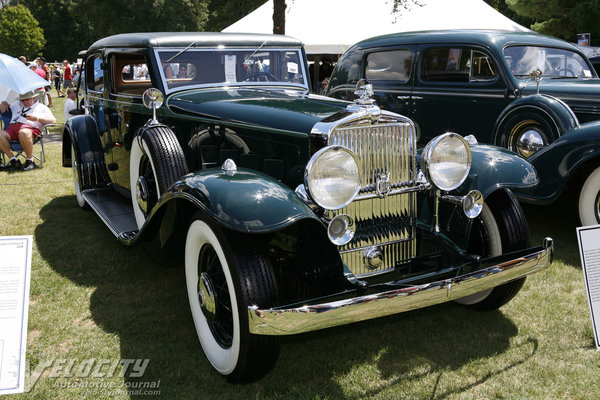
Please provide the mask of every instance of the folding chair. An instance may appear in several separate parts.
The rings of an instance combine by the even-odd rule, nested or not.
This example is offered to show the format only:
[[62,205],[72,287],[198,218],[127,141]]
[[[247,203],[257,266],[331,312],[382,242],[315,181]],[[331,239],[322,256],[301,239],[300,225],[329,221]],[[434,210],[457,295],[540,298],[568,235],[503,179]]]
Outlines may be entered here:
[[[48,128],[56,124],[49,124],[42,127],[41,134],[33,141],[34,149],[32,156],[34,160],[36,160],[41,169],[45,160],[45,156],[43,138],[49,134]],[[22,157],[25,162],[26,156],[22,147],[21,143],[17,140],[10,140],[9,143],[14,154],[16,158]],[[39,144],[40,149],[39,151],[39,155],[40,156],[36,155],[35,146]],[[5,159],[5,155],[1,152],[2,156],[3,164],[6,164],[8,160]]]

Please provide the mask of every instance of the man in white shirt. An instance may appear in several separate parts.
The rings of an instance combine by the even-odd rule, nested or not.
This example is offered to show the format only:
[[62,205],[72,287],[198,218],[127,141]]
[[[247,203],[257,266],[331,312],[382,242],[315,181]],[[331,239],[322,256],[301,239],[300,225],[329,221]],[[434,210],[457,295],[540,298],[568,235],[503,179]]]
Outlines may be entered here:
[[75,115],[70,114],[70,111],[77,108],[76,99],[76,93],[74,88],[68,88],[67,91],[67,98],[65,102],[64,109],[64,111],[65,121],[73,117]]
[[[33,143],[34,139],[41,135],[41,130],[45,124],[55,124],[56,120],[49,108],[37,100],[37,94],[34,90],[20,95],[17,101],[10,105],[4,101],[0,105],[0,111],[5,111],[9,106],[13,114],[11,122],[4,130],[0,130],[0,150],[10,158],[8,169],[10,171],[24,170],[28,171],[39,167],[33,162]],[[27,159],[24,167],[16,158],[10,146],[9,140],[19,140],[23,148]]]

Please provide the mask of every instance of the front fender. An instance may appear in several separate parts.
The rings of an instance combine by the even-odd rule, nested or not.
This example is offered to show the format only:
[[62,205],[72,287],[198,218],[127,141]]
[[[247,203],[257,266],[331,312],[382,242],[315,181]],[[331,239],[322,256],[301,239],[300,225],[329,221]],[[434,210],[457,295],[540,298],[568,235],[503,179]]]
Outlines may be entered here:
[[531,202],[547,203],[556,199],[562,192],[565,186],[575,175],[581,167],[592,162],[600,162],[600,120],[581,125],[569,131],[553,143],[532,156],[529,159],[539,173],[540,184],[533,188],[514,191],[519,198]]
[[553,96],[546,94],[535,94],[527,96],[521,97],[517,99],[504,109],[495,122],[493,138],[493,143],[499,145],[502,141],[502,136],[501,128],[503,124],[509,117],[523,113],[530,112],[538,113],[546,118],[548,122],[553,124],[559,136],[579,125],[579,121],[569,106],[563,101]]
[[228,173],[218,169],[211,169],[186,175],[173,185],[168,193],[163,196],[161,203],[169,201],[174,198],[187,200],[203,210],[219,224],[229,229],[242,232],[265,233],[282,229],[302,219],[310,218],[319,221],[318,217],[311,210],[290,188],[273,178],[257,171],[246,169],[239,169],[233,173]]
[[502,188],[518,189],[527,188],[534,186],[539,182],[535,168],[526,160],[510,151],[499,147],[487,145],[478,145],[470,146],[472,157],[471,172],[463,184],[457,190],[458,193],[465,194],[472,190],[478,190],[483,194],[484,198],[496,190]]

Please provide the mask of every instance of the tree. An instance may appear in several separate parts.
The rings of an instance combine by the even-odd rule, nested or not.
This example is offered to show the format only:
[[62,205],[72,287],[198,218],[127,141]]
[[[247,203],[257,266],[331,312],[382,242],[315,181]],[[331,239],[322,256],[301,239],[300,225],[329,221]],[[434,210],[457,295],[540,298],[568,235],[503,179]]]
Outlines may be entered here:
[[273,0],[274,7],[273,16],[273,33],[278,34],[285,35],[285,13],[286,5],[285,0]]
[[34,58],[39,55],[46,42],[43,31],[40,27],[38,22],[24,5],[17,5],[15,6],[6,6],[0,9],[0,52],[15,56],[25,55],[28,59]]
[[535,31],[564,39],[573,42],[576,40],[576,33],[591,33],[592,42],[596,37],[596,43],[600,43],[600,27],[597,22],[600,18],[600,3],[596,0],[581,0],[577,1],[563,0],[505,0],[510,9],[518,14],[532,19],[535,22],[530,26]]
[[119,33],[132,32],[175,31],[203,31],[208,19],[208,4],[210,0],[129,0],[125,2],[121,0],[52,0],[12,0],[13,3],[21,3],[28,7],[47,33],[48,45],[43,53],[49,60],[76,59],[78,51],[87,49],[93,42],[103,37]]

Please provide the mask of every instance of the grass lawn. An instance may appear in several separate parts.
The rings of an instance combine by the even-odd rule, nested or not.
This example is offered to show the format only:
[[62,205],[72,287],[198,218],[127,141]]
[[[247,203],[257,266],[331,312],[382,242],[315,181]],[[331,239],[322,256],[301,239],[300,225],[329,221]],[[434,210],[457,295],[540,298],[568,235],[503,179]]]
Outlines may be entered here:
[[[531,228],[532,244],[540,244],[545,235],[555,238],[556,260],[549,270],[530,276],[518,296],[498,312],[476,313],[450,303],[375,320],[301,335],[283,338],[279,360],[274,370],[259,382],[234,386],[214,372],[203,355],[195,333],[187,301],[183,268],[162,268],[145,255],[143,249],[121,246],[95,214],[77,208],[70,169],[61,167],[61,143],[47,141],[44,169],[12,174],[0,172],[0,235],[34,235],[34,249],[32,266],[27,358],[33,368],[48,360],[66,359],[80,364],[88,360],[116,362],[122,359],[150,359],[144,377],[67,377],[54,366],[45,371],[30,392],[6,398],[89,399],[138,397],[135,391],[136,382],[153,382],[164,399],[481,399],[590,399],[600,397],[600,355],[595,348],[575,235],[577,222],[574,196],[547,207],[524,206]],[[55,97],[53,111],[60,121],[51,135],[62,134],[62,100]]]

